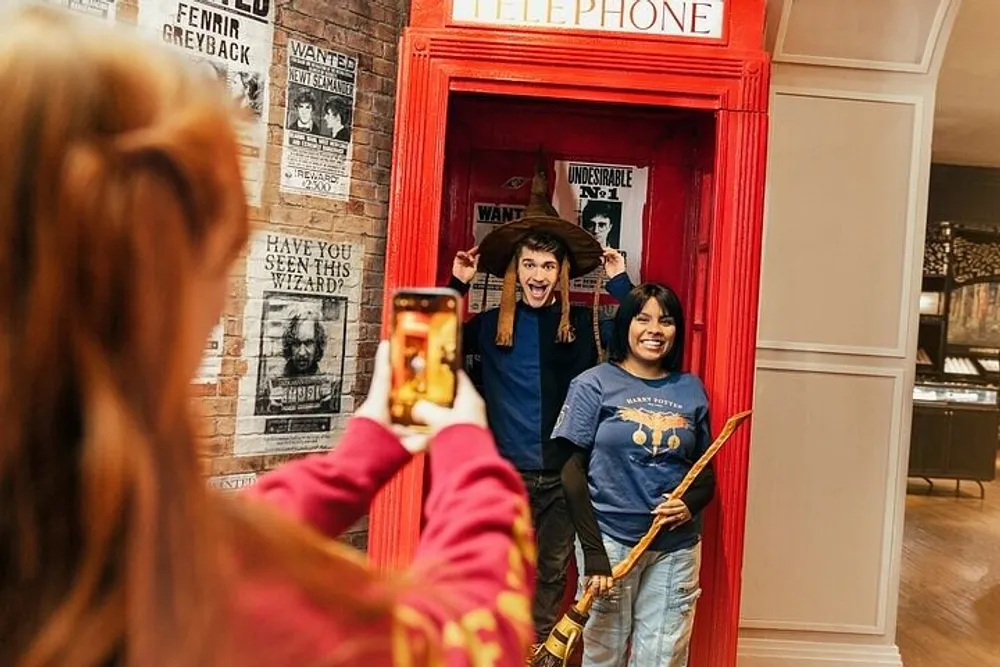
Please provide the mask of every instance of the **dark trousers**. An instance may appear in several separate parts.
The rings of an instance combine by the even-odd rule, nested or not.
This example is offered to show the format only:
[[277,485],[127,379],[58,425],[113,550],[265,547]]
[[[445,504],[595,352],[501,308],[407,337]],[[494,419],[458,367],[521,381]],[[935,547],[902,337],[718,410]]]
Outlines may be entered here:
[[537,642],[543,643],[558,619],[560,608],[566,590],[569,561],[573,553],[575,532],[568,510],[559,472],[526,472],[522,471],[522,477],[527,489],[536,536],[538,563],[537,587],[533,603],[533,619]]

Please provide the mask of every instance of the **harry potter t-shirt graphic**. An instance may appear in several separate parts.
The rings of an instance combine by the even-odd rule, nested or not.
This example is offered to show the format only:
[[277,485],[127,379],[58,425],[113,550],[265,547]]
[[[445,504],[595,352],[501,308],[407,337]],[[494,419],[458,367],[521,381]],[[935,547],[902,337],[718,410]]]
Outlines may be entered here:
[[[645,380],[632,375],[614,364],[606,363],[585,372],[573,381],[552,436],[561,437],[590,452],[588,482],[597,521],[603,534],[629,546],[636,544],[650,527],[653,519],[651,512],[680,481],[710,444],[707,398],[701,381],[692,374],[674,373],[660,380]],[[671,531],[662,531],[650,549],[671,550],[694,546],[700,534],[700,515]]]
[[[680,445],[680,438],[677,434],[677,429],[683,429],[692,430],[689,420],[681,414],[670,412],[662,412],[640,408],[625,407],[618,409],[616,416],[622,421],[635,423],[639,426],[632,436],[633,443],[645,448],[655,458],[663,447],[664,433],[669,430],[671,434],[667,440],[666,445],[671,449],[677,449]],[[651,433],[651,441],[647,435],[647,431]],[[648,400],[639,398],[638,401]]]

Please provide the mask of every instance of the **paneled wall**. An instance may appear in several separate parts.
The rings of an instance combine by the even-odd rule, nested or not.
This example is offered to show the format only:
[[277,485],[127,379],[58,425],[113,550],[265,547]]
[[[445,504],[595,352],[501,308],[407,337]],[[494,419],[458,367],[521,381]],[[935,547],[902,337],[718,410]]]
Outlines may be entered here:
[[790,0],[772,4],[768,39],[775,57],[756,386],[742,608],[741,667],[901,665],[894,641],[918,301],[937,68],[958,3],[947,0]]

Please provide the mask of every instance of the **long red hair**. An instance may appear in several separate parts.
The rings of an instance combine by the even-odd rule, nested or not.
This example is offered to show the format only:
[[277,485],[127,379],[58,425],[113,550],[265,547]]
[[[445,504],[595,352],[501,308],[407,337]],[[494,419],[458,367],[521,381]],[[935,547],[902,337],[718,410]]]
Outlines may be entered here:
[[5,20],[0,37],[0,291],[0,664],[21,667],[90,667],[104,665],[200,667],[225,662],[221,635],[234,578],[262,568],[280,574],[323,604],[347,606],[375,618],[389,616],[387,599],[359,599],[359,582],[371,577],[364,564],[311,533],[260,508],[212,495],[202,479],[190,410],[190,360],[200,353],[200,341],[190,339],[192,305],[199,297],[190,276],[207,271],[225,274],[244,247],[249,231],[231,108],[227,94],[160,49],[117,33],[81,25],[64,15],[34,8]]

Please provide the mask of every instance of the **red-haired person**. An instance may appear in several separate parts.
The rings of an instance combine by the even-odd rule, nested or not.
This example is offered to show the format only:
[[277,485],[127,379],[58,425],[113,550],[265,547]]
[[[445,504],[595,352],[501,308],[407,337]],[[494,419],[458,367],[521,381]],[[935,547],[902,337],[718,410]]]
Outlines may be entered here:
[[[316,667],[332,665],[521,665],[532,637],[530,603],[535,573],[532,531],[521,477],[496,452],[481,400],[463,375],[454,409],[418,406],[416,415],[431,427],[430,438],[402,438],[387,425],[389,361],[384,348],[379,353],[369,397],[331,453],[312,455],[269,473],[245,496],[226,497],[210,491],[203,477],[189,390],[208,333],[222,312],[231,267],[244,250],[249,230],[232,103],[221,84],[209,82],[161,48],[43,9],[5,16],[0,37],[0,279],[0,663],[6,667]],[[429,452],[430,492],[423,507],[425,522],[415,560],[404,572],[380,574],[335,538],[366,512],[375,493],[425,447]]]

